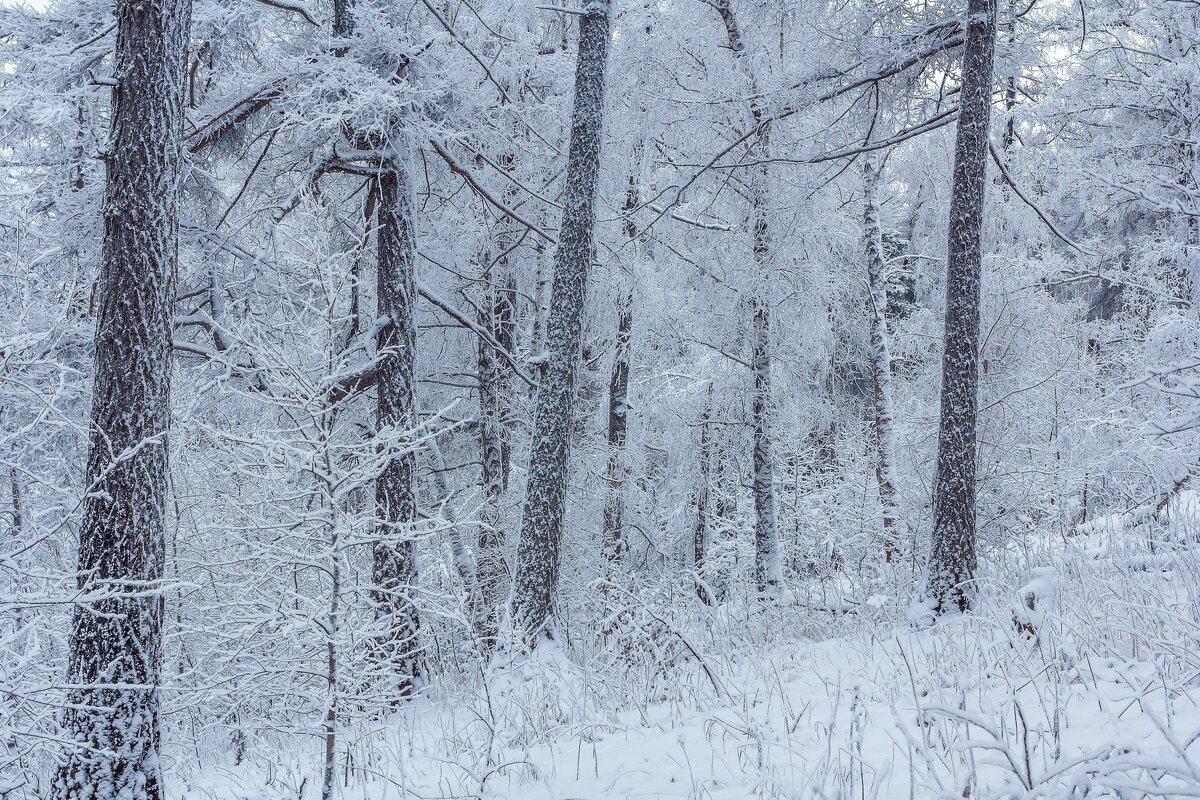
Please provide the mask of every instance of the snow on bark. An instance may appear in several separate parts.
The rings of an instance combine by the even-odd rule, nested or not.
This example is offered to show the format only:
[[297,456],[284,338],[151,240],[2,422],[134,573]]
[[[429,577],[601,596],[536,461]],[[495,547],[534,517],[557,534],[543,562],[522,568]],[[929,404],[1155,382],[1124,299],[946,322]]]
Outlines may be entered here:
[[693,541],[693,561],[697,584],[697,596],[704,604],[711,605],[715,602],[708,584],[706,563],[708,538],[711,468],[711,438],[710,425],[712,413],[713,386],[710,382],[700,424],[700,437],[698,457],[699,465],[699,476],[696,493],[697,518]]
[[624,453],[627,436],[628,389],[630,366],[630,343],[632,328],[632,293],[626,292],[619,301],[617,330],[614,355],[610,379],[608,429],[608,441],[609,459],[607,469],[608,493],[604,510],[603,539],[602,550],[606,568],[611,568],[620,561],[626,547],[623,522],[625,477]]
[[[377,294],[378,316],[388,321],[377,335],[377,409],[379,426],[412,431],[417,427],[415,389],[415,359],[416,345],[414,264],[416,253],[414,223],[415,210],[408,137],[395,131],[381,160],[379,173]],[[417,521],[416,452],[409,449],[389,457],[376,481],[376,513],[379,539],[374,550],[373,581],[377,613],[384,627],[375,643],[376,657],[385,665],[388,699],[393,704],[411,695],[421,674],[418,660],[420,619],[413,597],[417,583],[416,553],[409,529]]]
[[531,646],[538,635],[548,634],[552,603],[559,570],[559,551],[563,522],[573,398],[587,278],[591,260],[595,211],[594,207],[600,161],[606,63],[608,54],[610,11],[608,0],[588,0],[579,17],[579,42],[574,103],[560,236],[555,255],[552,294],[546,328],[546,349],[537,395],[528,479],[510,613],[513,632],[523,646]]
[[887,308],[886,277],[879,213],[878,188],[881,172],[880,166],[874,157],[867,156],[863,166],[865,197],[863,231],[867,265],[867,282],[870,317],[870,342],[875,410],[875,435],[877,452],[876,473],[882,516],[883,554],[886,562],[892,562],[898,554],[896,523],[896,485],[894,437],[894,412],[891,361],[886,312]]
[[68,682],[71,686],[63,723],[76,747],[68,749],[53,788],[56,797],[135,800],[162,797],[159,723],[163,617],[164,509],[167,489],[173,306],[177,266],[184,101],[183,91],[191,13],[191,0],[163,0],[153,3],[117,2],[112,129],[107,164],[101,273],[97,293],[97,320],[86,495],[79,536],[78,589],[70,642]]
[[757,591],[764,595],[778,595],[783,587],[782,549],[778,531],[770,419],[771,409],[771,336],[770,309],[766,298],[772,252],[769,222],[769,161],[772,120],[764,105],[758,82],[746,55],[745,43],[729,0],[720,0],[712,6],[718,13],[726,30],[728,46],[748,76],[751,90],[749,101],[751,115],[758,128],[757,152],[760,162],[751,168],[749,178],[753,254],[756,270],[752,300],[753,334],[751,360],[754,384],[752,407],[753,425],[753,492],[756,514],[755,537],[755,572]]
[[765,300],[756,296],[753,313],[754,337],[752,351],[752,364],[754,376],[754,392],[752,405],[753,427],[753,492],[756,516],[755,537],[755,571],[757,592],[764,595],[776,595],[783,590],[783,577],[781,545],[777,527],[770,414],[771,391],[770,332],[769,310]]
[[[411,137],[400,129],[402,120],[392,120],[389,133],[366,135],[347,125],[342,132],[352,146],[374,152],[378,160],[376,176],[376,316],[381,322],[376,337],[377,427],[412,432],[418,426],[415,386],[416,327],[415,316],[415,203],[412,184]],[[412,695],[420,678],[420,616],[414,600],[418,579],[415,547],[410,532],[418,517],[416,452],[409,447],[388,455],[375,482],[375,520],[377,537],[372,552],[372,600],[379,626],[369,644],[387,702],[394,706]],[[349,40],[356,33],[355,0],[336,0],[333,11],[333,34],[340,42],[333,54],[341,58],[350,53]]]
[[[618,305],[618,320],[610,378],[609,395],[607,488],[602,535],[602,555],[606,569],[610,569],[619,562],[626,548],[624,537],[624,500],[626,473],[624,454],[627,437],[628,415],[628,395],[633,298],[632,288],[623,292]],[[631,216],[637,208],[640,199],[639,184],[644,143],[640,140],[634,147],[631,170],[622,209],[623,230],[635,252],[639,250],[639,235]]]
[[961,105],[958,122],[949,225],[944,347],[939,436],[933,502],[934,530],[924,593],[926,603],[937,615],[954,609],[969,610],[976,594],[972,583],[976,569],[976,435],[979,381],[979,329],[983,210],[985,190],[996,23],[996,0],[970,0],[964,56]]
[[[503,499],[508,486],[509,472],[508,443],[509,405],[511,401],[511,380],[494,347],[480,336],[477,361],[479,380],[481,471],[484,499],[481,511],[476,574],[479,606],[475,610],[476,628],[485,640],[492,641],[497,633],[501,605],[508,590],[510,571],[506,558],[507,538],[501,519]],[[508,253],[515,247],[516,231],[510,220],[500,220],[500,228],[493,244],[494,255],[486,253],[487,263],[497,262],[484,274],[487,288],[480,312],[480,323],[496,343],[511,353],[514,349],[517,293],[515,279],[508,267]],[[512,167],[510,157],[505,160],[505,167]]]

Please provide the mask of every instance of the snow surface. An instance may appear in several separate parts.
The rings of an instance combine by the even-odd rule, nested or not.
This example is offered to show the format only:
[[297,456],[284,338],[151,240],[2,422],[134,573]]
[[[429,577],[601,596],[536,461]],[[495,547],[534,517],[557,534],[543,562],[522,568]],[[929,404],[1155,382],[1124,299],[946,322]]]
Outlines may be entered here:
[[[487,685],[437,689],[367,733],[376,742],[369,763],[340,796],[376,800],[404,797],[573,798],[979,798],[1200,797],[1200,698],[1196,586],[1200,562],[1194,546],[1175,546],[1149,567],[1129,534],[1116,541],[1093,528],[1060,540],[1033,537],[1023,545],[1046,565],[1002,575],[994,563],[980,612],[919,630],[897,622],[896,602],[886,594],[821,612],[801,596],[771,607],[720,607],[707,618],[663,619],[658,634],[686,645],[672,666],[662,657],[652,669],[632,658],[622,670],[597,659],[582,665],[552,644],[488,677]],[[240,768],[176,770],[170,796],[190,799],[315,797],[308,754],[272,745],[274,752],[293,754],[268,769],[253,759]],[[1169,524],[1159,532],[1171,539],[1179,530]],[[740,650],[722,647],[740,636]]]

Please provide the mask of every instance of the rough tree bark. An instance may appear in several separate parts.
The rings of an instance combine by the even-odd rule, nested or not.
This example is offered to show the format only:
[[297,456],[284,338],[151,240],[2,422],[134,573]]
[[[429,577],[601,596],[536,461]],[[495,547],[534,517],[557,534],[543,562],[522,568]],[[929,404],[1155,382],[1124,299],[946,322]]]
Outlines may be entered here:
[[[354,147],[375,150],[378,158],[375,180],[377,253],[376,288],[377,317],[387,320],[376,336],[377,360],[376,366],[377,424],[380,429],[413,430],[418,426],[415,387],[416,326],[415,321],[415,205],[412,193],[411,139],[401,128],[402,120],[392,120],[389,133],[368,135],[348,127],[344,133]],[[372,599],[379,628],[370,640],[371,658],[378,669],[387,703],[393,707],[412,695],[420,678],[419,648],[420,616],[412,596],[418,581],[415,548],[408,531],[418,518],[415,450],[408,448],[388,455],[375,483],[376,542],[372,553]],[[355,34],[354,0],[335,0],[332,31],[340,42],[334,53],[341,58],[350,52],[349,39]],[[397,65],[395,75],[401,74],[406,64]]]
[[513,633],[521,647],[532,647],[539,635],[550,635],[551,606],[557,583],[567,475],[569,441],[585,291],[592,252],[595,195],[600,162],[606,64],[608,55],[610,14],[609,0],[587,0],[579,16],[579,46],[575,82],[575,93],[560,237],[555,254],[553,288],[546,330],[546,350],[537,395],[530,463],[510,613]]
[[694,535],[694,568],[697,578],[697,597],[707,605],[712,605],[714,600],[708,588],[708,581],[706,570],[711,471],[711,445],[710,422],[712,413],[713,387],[710,383],[701,418],[699,450],[698,454],[699,466],[699,476],[696,494],[697,520]]
[[630,367],[630,348],[633,316],[632,312],[633,298],[631,292],[627,291],[621,297],[618,307],[618,320],[609,390],[607,492],[604,512],[602,553],[606,568],[611,569],[621,561],[626,547],[624,532],[624,496],[626,473],[624,459],[628,425],[628,391]]
[[[378,216],[377,313],[388,321],[377,335],[377,411],[379,427],[413,431],[417,425],[415,390],[415,357],[416,345],[414,265],[415,260],[414,203],[407,136],[395,131],[381,157],[378,177]],[[394,703],[411,696],[420,677],[419,650],[420,618],[413,597],[418,578],[414,543],[409,536],[410,527],[417,521],[416,454],[411,448],[391,455],[376,479],[376,511],[379,539],[374,548],[373,581],[376,609],[383,628],[375,644],[377,657],[386,665],[389,701]]]
[[771,322],[767,291],[772,254],[769,220],[769,158],[772,121],[763,102],[758,81],[748,60],[744,41],[730,0],[718,0],[713,6],[720,16],[726,30],[728,46],[749,78],[751,91],[749,102],[750,112],[758,131],[756,149],[759,161],[750,171],[749,190],[751,207],[752,249],[756,269],[752,301],[753,333],[751,356],[754,385],[752,408],[753,424],[753,491],[756,515],[755,536],[755,576],[758,593],[768,596],[780,594],[783,587],[782,548],[778,531],[770,418],[772,402],[771,359]]
[[74,744],[59,769],[52,793],[59,798],[158,798],[162,796],[159,722],[163,607],[161,588],[165,558],[164,511],[167,485],[173,302],[177,264],[185,77],[191,12],[191,0],[162,0],[152,3],[123,0],[117,3],[112,128],[107,161],[101,274],[96,294],[98,306],[86,495],[79,537],[78,588],[70,642],[68,682],[71,686],[63,722]]
[[[618,320],[610,378],[609,397],[607,487],[602,536],[602,554],[606,569],[611,569],[620,562],[626,548],[624,533],[624,496],[626,477],[624,454],[627,437],[628,386],[629,382],[633,300],[632,289],[627,289],[621,296],[618,306]],[[639,249],[638,232],[631,215],[636,210],[639,200],[639,179],[644,146],[640,141],[634,148],[631,171],[622,208],[624,233],[637,255]]]
[[926,579],[925,597],[935,614],[970,609],[976,594],[973,581],[977,565],[976,542],[976,433],[978,406],[980,289],[982,265],[982,231],[996,27],[996,0],[970,0],[969,5],[949,223],[944,350],[938,449],[933,501],[933,538]]
[[875,158],[867,156],[863,164],[865,199],[863,229],[867,266],[867,287],[871,327],[870,341],[875,409],[874,423],[877,453],[876,474],[882,515],[883,553],[885,562],[892,562],[898,554],[896,526],[896,485],[893,424],[894,416],[891,364],[886,312],[887,308],[886,277],[879,213],[878,188],[881,169]]
[[[507,537],[501,521],[503,499],[509,481],[508,409],[511,398],[510,376],[493,347],[480,337],[478,351],[480,410],[481,479],[484,497],[480,517],[480,527],[476,575],[479,605],[475,613],[477,630],[487,643],[493,642],[497,632],[501,605],[508,588],[510,572],[505,556]],[[516,283],[509,266],[510,254],[517,241],[517,232],[512,220],[499,219],[484,275],[486,290],[480,310],[480,324],[498,344],[510,353],[514,351],[516,312]],[[510,170],[515,161],[515,154],[507,153],[500,158],[502,166]],[[513,189],[504,199],[510,200],[516,195]]]

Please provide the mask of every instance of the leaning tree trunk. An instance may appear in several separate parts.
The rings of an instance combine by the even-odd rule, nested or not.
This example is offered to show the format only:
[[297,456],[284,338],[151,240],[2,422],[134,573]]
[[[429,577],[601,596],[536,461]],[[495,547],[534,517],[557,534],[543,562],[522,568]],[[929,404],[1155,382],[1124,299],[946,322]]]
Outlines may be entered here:
[[546,333],[545,359],[539,381],[527,487],[510,612],[513,631],[520,647],[532,647],[538,635],[550,635],[551,606],[559,572],[559,553],[563,520],[573,399],[588,269],[591,261],[595,213],[594,206],[600,160],[606,62],[608,53],[610,12],[608,0],[587,0],[579,17],[579,45],[572,124],[560,236],[555,255],[553,287]]
[[868,155],[863,165],[865,194],[864,237],[867,266],[867,285],[871,327],[870,342],[875,408],[875,434],[877,451],[876,472],[882,516],[883,559],[890,564],[898,554],[896,534],[896,486],[893,425],[894,419],[891,360],[888,338],[886,311],[887,301],[886,278],[879,213],[878,188],[881,170],[876,160]]
[[755,575],[757,591],[764,596],[778,595],[783,587],[782,548],[778,531],[770,419],[771,413],[771,322],[767,291],[772,253],[768,213],[770,136],[773,123],[763,102],[757,79],[746,57],[745,43],[729,0],[720,0],[713,5],[725,26],[729,48],[746,72],[751,84],[750,112],[758,131],[757,152],[760,162],[752,167],[749,181],[752,233],[752,248],[756,270],[752,300],[753,334],[751,357],[754,385],[752,406],[753,428],[753,491],[756,515],[755,536]]
[[68,700],[63,722],[75,746],[68,751],[52,790],[59,798],[158,798],[162,796],[159,720],[163,614],[164,508],[167,486],[173,303],[177,263],[185,77],[191,10],[190,0],[162,0],[152,3],[121,0],[117,4],[112,127],[104,205],[104,232],[94,355],[94,380],[86,494],[79,536],[78,588],[70,640]]
[[996,0],[970,0],[969,5],[949,223],[944,349],[939,438],[933,501],[934,528],[925,589],[926,598],[937,615],[953,609],[969,610],[975,598],[974,578],[977,564],[976,543],[976,434],[979,379],[979,328],[982,249],[981,245],[996,25]]
[[[394,133],[379,166],[377,297],[378,315],[386,321],[377,338],[377,410],[379,427],[410,431],[417,428],[414,367],[416,344],[414,269],[415,254],[414,207],[406,137]],[[418,575],[410,527],[417,521],[416,452],[408,448],[390,455],[376,480],[376,507],[378,539],[374,549],[373,578],[376,611],[382,626],[375,641],[376,655],[384,671],[388,702],[394,704],[411,695],[419,678],[419,614],[413,599]]]

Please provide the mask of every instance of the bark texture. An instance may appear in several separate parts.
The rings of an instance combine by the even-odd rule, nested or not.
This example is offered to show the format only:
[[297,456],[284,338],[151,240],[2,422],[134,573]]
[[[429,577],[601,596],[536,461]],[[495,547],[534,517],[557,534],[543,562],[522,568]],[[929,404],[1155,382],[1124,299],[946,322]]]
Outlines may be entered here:
[[627,293],[622,296],[618,310],[618,321],[609,391],[608,442],[609,457],[607,472],[608,493],[604,510],[603,541],[603,555],[606,566],[610,568],[619,563],[626,548],[624,533],[624,496],[626,473],[624,457],[628,425],[628,392],[630,368],[630,345],[632,330],[632,293]]
[[751,84],[750,113],[758,129],[757,156],[760,162],[752,167],[748,178],[751,212],[752,251],[756,270],[752,303],[752,326],[751,363],[753,374],[753,492],[756,516],[755,533],[755,578],[757,591],[763,595],[778,595],[783,587],[782,550],[778,529],[774,480],[773,446],[770,419],[772,403],[771,358],[771,316],[767,297],[772,254],[769,220],[769,160],[772,120],[764,105],[758,82],[747,56],[744,39],[729,0],[713,3],[726,29],[728,44],[736,59],[746,72]]
[[[415,392],[415,358],[416,344],[414,263],[415,259],[414,204],[406,138],[396,133],[381,161],[379,174],[377,295],[378,315],[387,321],[377,336],[377,410],[379,427],[414,431],[417,422]],[[383,630],[376,642],[377,656],[386,667],[389,698],[394,703],[411,695],[419,678],[419,614],[413,598],[418,575],[410,529],[417,519],[416,452],[409,449],[390,456],[376,480],[376,512],[379,538],[374,551],[373,581],[376,608]]]
[[608,57],[610,13],[608,0],[588,0],[579,17],[579,44],[572,123],[559,242],[555,254],[552,294],[546,329],[546,351],[537,394],[528,481],[514,581],[511,614],[513,632],[521,647],[531,647],[539,634],[550,634],[549,625],[559,569],[559,552],[563,522],[572,411],[585,291],[592,254],[596,188],[600,162],[606,62]]
[[[386,321],[376,336],[376,415],[378,428],[411,431],[417,427],[415,384],[416,327],[415,318],[415,203],[412,192],[411,141],[398,120],[392,120],[389,135],[367,135],[349,126],[342,132],[353,147],[377,151],[378,160],[375,181],[377,244],[376,293],[377,317]],[[409,448],[388,455],[375,483],[376,540],[372,560],[372,599],[379,627],[370,641],[371,659],[377,668],[387,702],[394,706],[412,695],[420,678],[420,615],[414,600],[418,574],[411,528],[418,518],[416,452]],[[356,27],[354,0],[335,0],[333,12],[333,34],[340,41],[334,55],[347,56]]]
[[696,493],[697,520],[694,535],[693,548],[694,568],[697,578],[697,596],[705,604],[712,605],[714,600],[709,589],[706,565],[709,519],[711,467],[711,440],[710,425],[712,410],[713,386],[710,384],[700,423],[699,462],[699,476]]
[[944,350],[938,449],[933,501],[934,529],[925,587],[926,598],[937,615],[955,609],[963,611],[970,609],[975,597],[973,582],[977,565],[976,540],[976,434],[978,407],[980,290],[982,266],[982,230],[996,28],[996,0],[970,0],[969,5],[949,223]]
[[[502,524],[502,506],[509,479],[508,434],[511,379],[495,349],[481,337],[478,346],[478,366],[480,397],[481,478],[484,496],[481,512],[476,575],[480,604],[476,611],[476,628],[485,641],[493,640],[497,632],[500,609],[509,584],[510,572],[506,558],[507,536]],[[502,220],[494,245],[496,263],[486,272],[488,288],[481,309],[481,326],[490,333],[494,341],[510,353],[514,350],[517,294],[515,280],[507,266],[508,254],[515,244],[516,232],[509,220]]]
[[891,361],[887,323],[887,279],[883,253],[882,235],[879,216],[878,186],[881,170],[875,158],[867,157],[863,165],[865,197],[863,227],[867,269],[867,283],[871,330],[870,341],[875,409],[875,433],[877,453],[876,472],[882,519],[882,545],[884,560],[891,563],[898,554],[896,523],[896,482],[893,427],[894,413]]
[[162,796],[159,722],[163,608],[164,512],[167,484],[173,306],[178,247],[184,89],[191,10],[190,0],[162,0],[152,3],[123,0],[117,3],[112,128],[106,179],[101,273],[96,295],[98,306],[86,495],[79,537],[78,578],[80,597],[74,611],[69,660],[69,696],[63,722],[75,744],[60,767],[52,792],[59,798],[158,798]]

